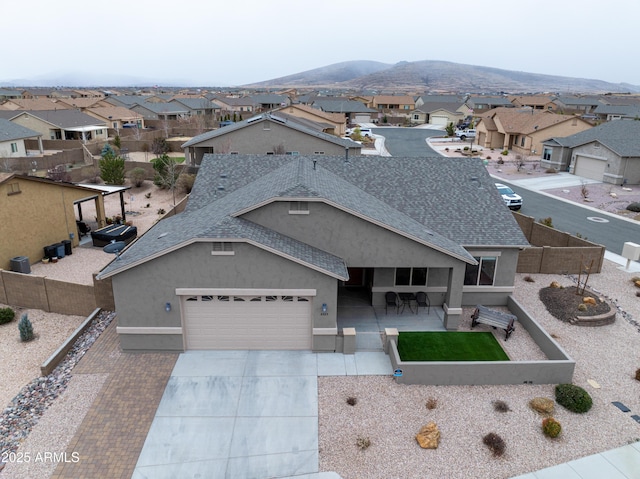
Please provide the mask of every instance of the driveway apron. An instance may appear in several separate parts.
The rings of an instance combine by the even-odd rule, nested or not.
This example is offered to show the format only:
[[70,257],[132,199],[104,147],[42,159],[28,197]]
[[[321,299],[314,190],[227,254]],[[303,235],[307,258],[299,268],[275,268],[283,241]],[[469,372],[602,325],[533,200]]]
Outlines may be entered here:
[[132,477],[136,479],[155,478],[195,477],[260,479],[307,475],[318,478],[318,408],[317,380],[318,368],[316,354],[306,351],[195,351],[181,354],[177,361],[158,408]]

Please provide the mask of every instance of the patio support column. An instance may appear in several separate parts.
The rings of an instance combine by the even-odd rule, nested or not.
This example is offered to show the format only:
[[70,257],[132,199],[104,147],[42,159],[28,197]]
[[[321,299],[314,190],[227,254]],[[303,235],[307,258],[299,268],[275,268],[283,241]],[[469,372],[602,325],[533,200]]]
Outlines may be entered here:
[[462,291],[464,282],[465,264],[460,265],[449,269],[449,275],[447,289],[443,306],[444,314],[444,326],[446,330],[457,330],[462,316]]

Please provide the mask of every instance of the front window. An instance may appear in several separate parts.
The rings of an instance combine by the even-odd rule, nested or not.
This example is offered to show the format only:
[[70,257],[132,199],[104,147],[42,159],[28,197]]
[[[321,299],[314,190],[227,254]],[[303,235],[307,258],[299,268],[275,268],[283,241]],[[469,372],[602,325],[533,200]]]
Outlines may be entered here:
[[467,265],[465,273],[465,279],[464,284],[474,286],[491,286],[494,284],[496,267],[497,261],[497,257],[482,256],[484,257],[475,257],[476,261],[478,261],[478,265]]
[[14,153],[18,152],[18,147],[17,143],[11,143],[11,152]]
[[396,286],[425,286],[427,283],[427,268],[396,268],[395,283]]
[[552,149],[550,148],[545,147],[543,150],[543,159],[546,160],[551,160],[552,153]]

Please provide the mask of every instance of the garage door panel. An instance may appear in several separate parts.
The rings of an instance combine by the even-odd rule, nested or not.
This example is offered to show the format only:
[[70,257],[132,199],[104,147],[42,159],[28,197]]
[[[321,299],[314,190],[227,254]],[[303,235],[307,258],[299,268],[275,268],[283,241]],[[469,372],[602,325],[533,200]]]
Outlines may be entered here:
[[309,298],[299,302],[297,297],[268,297],[269,301],[263,297],[258,301],[251,301],[249,296],[237,300],[233,297],[212,297],[182,302],[187,349],[311,349],[311,310]]
[[580,176],[602,182],[605,171],[606,161],[594,158],[590,158],[578,155],[576,158],[576,165],[574,169],[574,175]]

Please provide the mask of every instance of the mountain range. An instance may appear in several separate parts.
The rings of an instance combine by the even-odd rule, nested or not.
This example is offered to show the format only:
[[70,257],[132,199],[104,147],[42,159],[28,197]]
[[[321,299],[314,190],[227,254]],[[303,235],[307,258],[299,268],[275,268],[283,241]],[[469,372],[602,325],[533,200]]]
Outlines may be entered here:
[[382,90],[397,91],[424,91],[464,93],[468,92],[483,93],[508,92],[551,92],[610,93],[640,92],[640,86],[623,83],[612,83],[594,79],[577,78],[515,71],[441,61],[425,60],[421,61],[389,64],[372,61],[349,61],[326,66],[291,75],[251,84],[244,87],[265,88],[299,88],[304,87],[341,89],[361,91],[378,91]]

